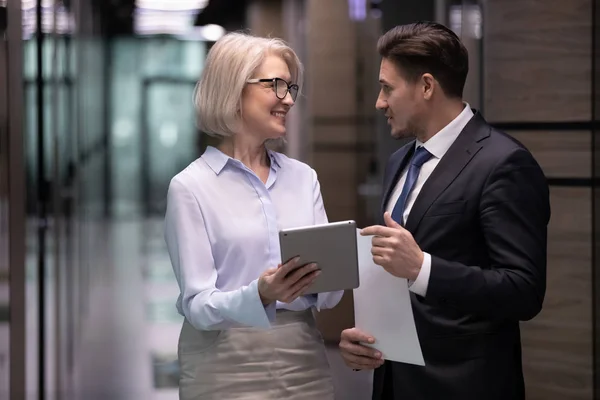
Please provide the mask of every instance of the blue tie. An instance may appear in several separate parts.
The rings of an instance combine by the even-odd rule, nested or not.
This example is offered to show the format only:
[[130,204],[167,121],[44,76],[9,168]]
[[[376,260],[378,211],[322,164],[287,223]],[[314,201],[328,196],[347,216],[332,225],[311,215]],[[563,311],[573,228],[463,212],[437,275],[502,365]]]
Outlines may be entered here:
[[403,219],[403,215],[408,197],[412,190],[416,182],[422,165],[432,157],[432,154],[427,151],[423,146],[419,146],[412,157],[410,165],[402,191],[396,203],[392,212],[392,219],[399,223],[400,225],[404,226]]

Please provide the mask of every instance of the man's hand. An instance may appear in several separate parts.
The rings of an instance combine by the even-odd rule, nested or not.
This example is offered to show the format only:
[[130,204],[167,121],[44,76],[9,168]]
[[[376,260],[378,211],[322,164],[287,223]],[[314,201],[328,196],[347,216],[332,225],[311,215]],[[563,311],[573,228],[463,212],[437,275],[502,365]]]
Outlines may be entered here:
[[374,338],[362,332],[355,328],[347,329],[342,332],[339,346],[343,359],[348,366],[354,369],[374,369],[382,365],[384,361],[381,354],[377,350],[360,344],[360,342],[367,343],[374,343]]
[[417,277],[420,271],[424,257],[423,253],[415,241],[411,233],[406,230],[392,219],[390,213],[386,212],[384,215],[386,226],[372,226],[362,229],[361,235],[366,236],[373,235],[372,244],[372,253],[375,264],[382,266],[387,272],[397,277],[405,278],[414,281]]

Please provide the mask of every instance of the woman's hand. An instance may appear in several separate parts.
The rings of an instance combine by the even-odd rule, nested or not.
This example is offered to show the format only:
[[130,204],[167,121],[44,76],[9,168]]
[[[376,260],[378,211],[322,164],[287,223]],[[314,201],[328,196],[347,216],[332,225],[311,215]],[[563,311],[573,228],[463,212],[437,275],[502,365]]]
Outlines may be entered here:
[[259,278],[258,283],[258,289],[261,300],[265,306],[275,301],[280,301],[286,303],[290,303],[303,294],[314,281],[321,273],[316,264],[308,264],[301,266],[297,265],[300,258],[296,257],[285,264],[265,271]]

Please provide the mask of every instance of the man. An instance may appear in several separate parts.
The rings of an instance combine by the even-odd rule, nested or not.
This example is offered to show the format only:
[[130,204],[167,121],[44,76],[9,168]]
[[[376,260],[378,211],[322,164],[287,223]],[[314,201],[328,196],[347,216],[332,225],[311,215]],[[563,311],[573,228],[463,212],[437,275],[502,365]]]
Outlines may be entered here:
[[380,79],[381,88],[376,107],[385,112],[394,138],[416,137],[390,157],[385,171],[382,210],[382,225],[363,228],[362,235],[374,235],[372,246],[373,261],[391,274],[408,280],[415,321],[426,365],[421,366],[380,360],[381,354],[359,343],[372,343],[376,339],[354,328],[342,332],[340,348],[346,364],[355,369],[374,369],[373,400],[519,400],[525,397],[521,358],[519,321],[529,320],[540,312],[545,294],[547,230],[550,215],[549,192],[543,172],[527,149],[514,139],[488,125],[482,116],[462,101],[462,93],[468,71],[468,57],[466,49],[454,33],[442,25],[425,22],[393,28],[379,39],[378,49],[381,56]]

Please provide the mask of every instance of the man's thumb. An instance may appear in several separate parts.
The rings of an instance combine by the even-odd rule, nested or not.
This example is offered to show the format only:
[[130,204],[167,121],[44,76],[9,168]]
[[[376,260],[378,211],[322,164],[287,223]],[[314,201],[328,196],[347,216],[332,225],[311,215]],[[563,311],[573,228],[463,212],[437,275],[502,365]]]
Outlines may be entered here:
[[387,213],[384,213],[384,220],[386,224],[387,227],[394,228],[400,228],[401,226],[396,221],[392,219],[391,215],[389,212],[385,212]]

